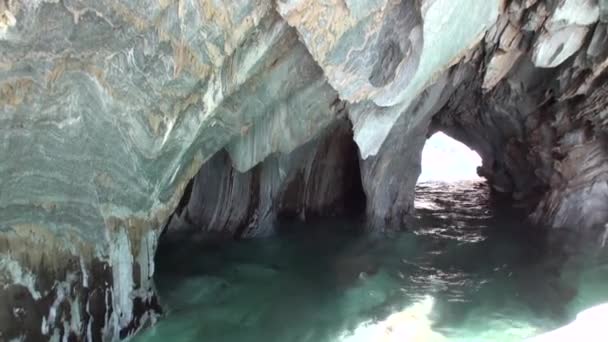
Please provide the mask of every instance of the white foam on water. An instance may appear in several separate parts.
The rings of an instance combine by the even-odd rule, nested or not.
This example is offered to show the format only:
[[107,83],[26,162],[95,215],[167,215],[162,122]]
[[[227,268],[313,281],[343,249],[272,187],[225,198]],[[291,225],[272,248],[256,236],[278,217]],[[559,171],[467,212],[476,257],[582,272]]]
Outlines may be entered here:
[[585,310],[578,314],[575,321],[567,325],[557,329],[537,336],[526,341],[527,342],[566,342],[575,341],[598,342],[603,342],[608,340],[608,332],[605,325],[608,324],[608,303],[604,303]]
[[386,319],[380,322],[365,322],[355,329],[353,333],[341,337],[340,341],[344,342],[385,341],[414,341],[425,341],[432,342],[447,341],[446,338],[432,329],[432,321],[430,317],[434,303],[434,297],[427,295],[420,301],[413,304],[401,311],[391,315]]

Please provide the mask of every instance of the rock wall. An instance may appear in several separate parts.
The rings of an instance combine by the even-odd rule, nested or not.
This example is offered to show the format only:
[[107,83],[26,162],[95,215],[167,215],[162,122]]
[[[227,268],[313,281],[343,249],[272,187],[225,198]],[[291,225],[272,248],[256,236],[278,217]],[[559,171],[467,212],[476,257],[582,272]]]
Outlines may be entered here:
[[163,226],[176,233],[191,231],[246,237],[271,232],[273,220],[281,216],[307,218],[349,211],[346,200],[365,194],[367,215],[373,228],[402,227],[412,212],[413,189],[419,170],[420,152],[427,132],[440,129],[478,150],[485,163],[480,171],[498,192],[505,193],[533,213],[532,218],[551,225],[589,227],[608,220],[608,165],[606,92],[608,3],[603,0],[402,0],[328,1],[286,0],[191,1],[151,0],[0,0],[0,293],[0,339],[46,339],[109,340],[127,336],[155,317],[158,308],[150,279],[154,269],[152,256]]
[[529,211],[534,221],[556,227],[601,227],[608,219],[608,147],[606,143],[607,103],[606,69],[608,65],[608,47],[607,24],[598,20],[603,3],[598,7],[594,1],[558,1],[550,2],[534,1],[523,3],[512,1],[470,59],[457,67],[470,75],[433,119],[431,130],[441,130],[477,150],[484,160],[479,173],[488,179],[496,191],[503,193]]

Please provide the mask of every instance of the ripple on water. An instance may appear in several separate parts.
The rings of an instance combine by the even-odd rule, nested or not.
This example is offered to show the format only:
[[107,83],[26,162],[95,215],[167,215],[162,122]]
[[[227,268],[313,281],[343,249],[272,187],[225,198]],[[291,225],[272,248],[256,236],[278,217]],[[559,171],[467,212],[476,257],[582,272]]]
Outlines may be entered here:
[[218,247],[194,246],[158,251],[156,282],[167,315],[157,325],[136,337],[135,341],[283,341],[303,342],[346,341],[517,341],[557,327],[573,319],[578,311],[608,299],[608,252],[597,248],[597,239],[584,240],[579,234],[562,236],[556,233],[547,238],[538,230],[492,208],[486,187],[479,183],[429,183],[419,186],[417,202],[420,206],[417,226],[405,232],[388,236],[372,236],[348,230],[358,225],[347,220],[327,222],[301,227],[300,232],[268,239],[227,243]]

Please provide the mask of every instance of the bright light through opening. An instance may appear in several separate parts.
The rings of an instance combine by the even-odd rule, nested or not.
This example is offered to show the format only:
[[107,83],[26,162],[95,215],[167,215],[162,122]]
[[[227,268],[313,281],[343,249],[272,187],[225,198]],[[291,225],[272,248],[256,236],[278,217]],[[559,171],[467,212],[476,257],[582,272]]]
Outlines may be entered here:
[[418,182],[426,182],[435,181],[452,182],[466,180],[476,180],[481,178],[477,174],[477,167],[482,165],[481,157],[474,151],[463,144],[441,132],[437,132],[428,139],[423,149],[421,163],[421,173]]

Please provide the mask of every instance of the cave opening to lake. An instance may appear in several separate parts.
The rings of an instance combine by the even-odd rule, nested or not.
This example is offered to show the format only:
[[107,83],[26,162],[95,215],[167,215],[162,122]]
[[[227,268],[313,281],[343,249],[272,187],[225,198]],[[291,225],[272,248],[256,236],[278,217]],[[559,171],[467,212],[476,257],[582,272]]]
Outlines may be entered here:
[[442,132],[436,132],[427,140],[422,151],[421,160],[421,172],[417,183],[430,182],[445,182],[468,181],[480,181],[481,177],[478,175],[477,170],[482,164],[482,160],[479,154],[462,143]]
[[[576,313],[608,298],[604,284],[608,281],[608,254],[594,243],[598,240],[564,230],[547,235],[543,228],[529,224],[522,214],[496,204],[491,185],[475,174],[481,161],[467,146],[452,147],[454,142],[440,132],[430,138],[422,155],[422,175],[417,186],[415,219],[397,230],[370,229],[370,222],[364,219],[366,193],[357,177],[361,176],[355,147],[346,138],[338,151],[343,160],[328,161],[323,156],[310,174],[322,172],[311,179],[329,179],[336,175],[346,180],[339,189],[355,189],[339,199],[353,201],[336,215],[317,217],[301,213],[297,206],[275,222],[274,233],[252,238],[205,234],[181,235],[180,239],[161,240],[156,257],[155,281],[164,315],[155,326],[144,331],[134,339],[139,342],[166,341],[301,341],[305,342],[362,341],[520,341],[571,322]],[[243,196],[225,197],[229,190],[241,186],[257,190],[268,164],[255,169],[247,176],[230,169],[230,158],[220,151],[197,177],[207,181],[205,189],[223,204],[244,202]],[[195,179],[183,202],[193,202]],[[436,169],[448,171],[447,176],[432,174]],[[320,149],[314,155],[327,156],[328,150]],[[218,182],[220,191],[210,191],[210,186]],[[437,148],[449,155],[437,157]],[[460,158],[455,150],[470,154]],[[224,206],[213,211],[235,210]],[[231,212],[225,218],[233,218],[239,212]],[[231,221],[211,220],[210,224]],[[307,189],[324,189],[315,185]],[[292,193],[300,193],[296,185]]]

